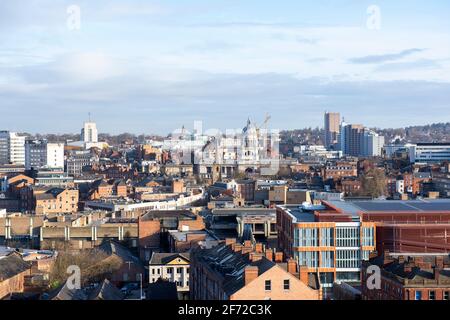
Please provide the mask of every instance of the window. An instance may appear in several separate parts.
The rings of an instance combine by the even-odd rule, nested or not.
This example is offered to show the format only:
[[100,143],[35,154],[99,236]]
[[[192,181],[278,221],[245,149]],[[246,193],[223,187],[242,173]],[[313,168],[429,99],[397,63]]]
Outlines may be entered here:
[[177,273],[180,274],[182,273],[182,269],[184,269],[180,267],[178,268],[177,269]]
[[266,280],[265,283],[265,290],[267,291],[271,291],[271,280]]
[[429,300],[435,300],[436,296],[436,292],[432,290],[433,291],[429,291]]
[[290,290],[290,280],[288,279],[286,280],[284,280],[283,284],[284,290]]
[[172,274],[173,270],[172,268],[168,268],[167,271],[168,274]]
[[422,300],[422,292],[420,291],[415,291],[415,300]]
[[445,291],[443,295],[443,300],[449,300],[450,298],[450,291]]

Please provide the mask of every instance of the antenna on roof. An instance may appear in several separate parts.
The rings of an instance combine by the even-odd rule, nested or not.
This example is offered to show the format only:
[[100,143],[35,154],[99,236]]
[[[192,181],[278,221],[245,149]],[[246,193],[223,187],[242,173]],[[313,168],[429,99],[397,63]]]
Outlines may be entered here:
[[88,115],[88,119],[90,123],[91,121],[91,114],[89,111]]

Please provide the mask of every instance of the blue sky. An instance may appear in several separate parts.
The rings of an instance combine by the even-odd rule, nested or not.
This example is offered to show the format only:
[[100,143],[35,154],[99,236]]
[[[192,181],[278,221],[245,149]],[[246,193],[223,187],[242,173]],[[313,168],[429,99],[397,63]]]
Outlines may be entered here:
[[[450,121],[450,7],[450,3],[442,1],[392,0],[385,1],[345,0],[300,1],[212,0],[145,1],[141,0],[1,0],[0,5],[0,129],[34,132],[77,132],[90,111],[101,132],[167,133],[183,125],[191,128],[195,120],[202,120],[204,128],[241,128],[248,117],[260,122],[266,113],[271,114],[271,128],[288,129],[322,125],[322,114],[325,110],[340,111],[348,122],[380,127],[395,127],[445,121]],[[79,31],[67,28],[67,7],[76,4],[81,10]],[[380,30],[367,28],[368,7],[375,4],[381,12]]]

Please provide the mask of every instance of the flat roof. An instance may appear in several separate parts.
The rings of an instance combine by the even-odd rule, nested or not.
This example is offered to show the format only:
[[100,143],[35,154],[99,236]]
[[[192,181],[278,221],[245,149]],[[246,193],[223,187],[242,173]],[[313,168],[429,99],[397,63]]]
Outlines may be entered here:
[[280,206],[283,207],[286,211],[286,212],[290,214],[295,218],[294,223],[303,222],[313,222],[315,221],[315,217],[313,212],[309,211],[308,212],[304,211],[298,206],[291,206],[288,205],[284,206]]
[[434,200],[424,199],[422,200],[381,200],[359,201],[328,201],[329,204],[336,207],[346,213],[356,214],[358,212],[365,212],[367,213],[374,212],[435,212],[450,211],[450,199],[438,199]]

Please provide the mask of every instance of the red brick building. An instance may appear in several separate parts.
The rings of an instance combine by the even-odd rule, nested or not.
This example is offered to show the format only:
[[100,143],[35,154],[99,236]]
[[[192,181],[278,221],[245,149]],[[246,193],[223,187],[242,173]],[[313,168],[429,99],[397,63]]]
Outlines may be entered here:
[[253,245],[250,241],[245,241],[244,244],[236,243],[234,239],[227,239],[226,242],[209,249],[197,248],[191,252],[190,287],[190,298],[194,300],[318,300],[322,299],[318,274],[308,274],[302,267],[298,268],[297,264],[292,258],[283,264],[283,255],[280,251],[275,253],[271,250],[264,250],[261,243]]
[[[429,256],[417,255],[412,256],[402,255],[393,255],[387,252],[382,256],[376,257],[363,262],[362,271],[362,299],[367,300],[450,300],[450,273],[448,269],[450,266],[450,260],[448,255]],[[373,280],[373,272],[367,268],[376,266],[380,269],[380,280],[378,288]]]
[[24,281],[25,277],[31,275],[31,264],[25,262],[22,258],[18,253],[13,252],[5,256],[0,257],[0,300],[8,296],[13,293],[20,293],[24,291]]

